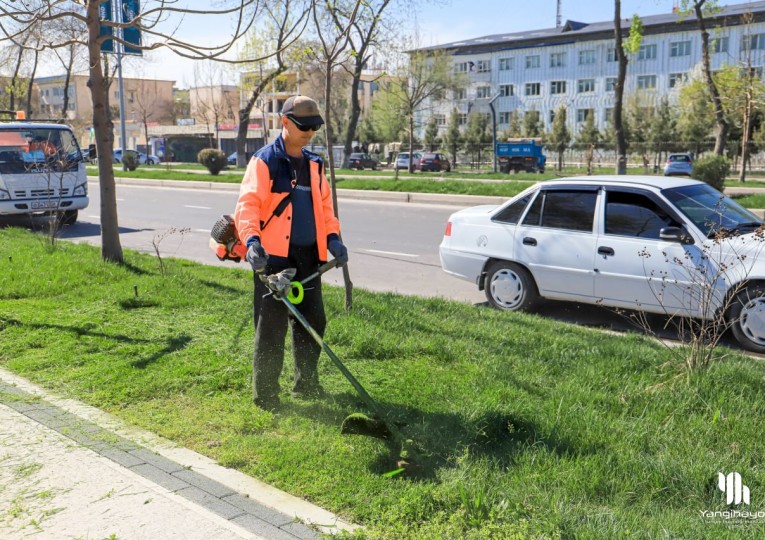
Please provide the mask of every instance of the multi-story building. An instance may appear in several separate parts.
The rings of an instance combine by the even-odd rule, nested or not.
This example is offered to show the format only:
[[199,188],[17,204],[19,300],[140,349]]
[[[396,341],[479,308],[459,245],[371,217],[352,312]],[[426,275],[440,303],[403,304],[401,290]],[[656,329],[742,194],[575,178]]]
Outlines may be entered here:
[[[567,21],[562,27],[515,33],[493,35],[421,49],[421,51],[443,51],[449,56],[456,72],[465,74],[468,83],[466,88],[437,102],[430,103],[420,111],[420,126],[433,114],[444,129],[454,107],[464,124],[470,111],[487,113],[492,98],[499,131],[508,128],[513,114],[522,115],[529,111],[538,111],[546,129],[550,128],[555,110],[562,105],[567,106],[569,127],[575,131],[592,113],[599,129],[605,129],[613,112],[618,64],[616,58],[613,20],[594,23]],[[695,16],[683,17],[676,13],[642,17],[644,32],[639,52],[630,55],[625,84],[625,97],[639,94],[642,106],[653,107],[666,95],[671,103],[676,102],[679,88],[702,59],[701,37]],[[723,7],[705,20],[710,33],[712,70],[716,70],[725,65],[742,65],[750,62],[760,76],[765,62],[765,1]],[[626,37],[631,21],[626,19],[622,25]]]

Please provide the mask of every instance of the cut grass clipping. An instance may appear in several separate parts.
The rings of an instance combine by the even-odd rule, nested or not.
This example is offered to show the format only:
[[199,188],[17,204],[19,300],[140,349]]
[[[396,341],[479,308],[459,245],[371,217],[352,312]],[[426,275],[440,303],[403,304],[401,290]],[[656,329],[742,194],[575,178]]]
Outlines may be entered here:
[[[322,355],[320,373],[328,398],[300,402],[283,393],[283,409],[274,415],[257,409],[251,402],[252,274],[242,269],[220,268],[167,258],[164,276],[155,258],[126,250],[125,266],[101,262],[98,248],[61,242],[49,250],[43,238],[17,229],[0,229],[0,365],[58,393],[77,398],[365,526],[359,537],[396,539],[449,538],[755,538],[764,536],[765,482],[761,425],[765,420],[765,369],[760,361],[732,353],[700,375],[672,380],[680,367],[668,364],[662,348],[637,335],[615,336],[531,315],[507,313],[449,301],[355,291],[353,310],[346,314],[342,289],[325,287],[328,326],[325,339],[386,411],[418,443],[421,465],[416,475],[381,476],[396,466],[385,440],[340,434],[341,419],[365,408],[343,376]],[[739,472],[752,497],[749,506],[728,506],[718,484],[718,473]],[[288,351],[281,387],[288,389],[293,374]],[[756,517],[730,518],[732,511],[747,511]]]

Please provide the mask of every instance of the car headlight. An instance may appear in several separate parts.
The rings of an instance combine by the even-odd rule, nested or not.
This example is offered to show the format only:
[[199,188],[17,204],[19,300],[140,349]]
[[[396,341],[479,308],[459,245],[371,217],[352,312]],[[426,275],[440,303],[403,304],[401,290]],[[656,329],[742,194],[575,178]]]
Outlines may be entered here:
[[83,196],[87,195],[87,185],[88,184],[84,183],[75,187],[74,191],[73,192],[73,196]]
[[0,189],[0,200],[10,200],[11,198],[9,192],[5,190]]

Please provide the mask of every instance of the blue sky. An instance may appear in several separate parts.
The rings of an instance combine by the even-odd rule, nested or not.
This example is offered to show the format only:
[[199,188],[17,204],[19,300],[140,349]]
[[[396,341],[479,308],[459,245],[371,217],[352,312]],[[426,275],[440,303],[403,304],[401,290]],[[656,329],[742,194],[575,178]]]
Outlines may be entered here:
[[[418,13],[411,20],[420,27],[420,41],[422,46],[434,45],[505,32],[514,32],[555,27],[557,0],[418,0],[420,7]],[[170,54],[153,54],[154,58],[142,68],[139,76],[175,80],[180,87],[193,86],[193,63]],[[562,18],[564,22],[569,19],[584,22],[596,22],[613,19],[614,0],[562,0]],[[629,19],[635,13],[642,15],[664,14],[672,12],[673,0],[622,0],[622,16]],[[223,32],[210,33],[207,29],[194,28],[194,23],[179,27],[179,34],[190,35],[195,42],[204,36],[211,40],[215,37],[219,40]],[[741,4],[745,0],[731,1],[721,0],[722,5]],[[192,5],[198,0],[191,0]]]

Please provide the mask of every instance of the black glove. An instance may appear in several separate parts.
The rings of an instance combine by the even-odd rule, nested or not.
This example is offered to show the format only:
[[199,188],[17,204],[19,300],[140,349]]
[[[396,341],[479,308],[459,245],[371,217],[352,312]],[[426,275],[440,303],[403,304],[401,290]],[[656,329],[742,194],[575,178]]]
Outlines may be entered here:
[[249,246],[246,257],[246,259],[251,265],[254,272],[259,273],[266,269],[268,256],[258,239],[255,239]]
[[337,239],[332,239],[328,245],[328,249],[333,256],[337,261],[339,267],[345,265],[348,261],[348,251],[346,247]]

